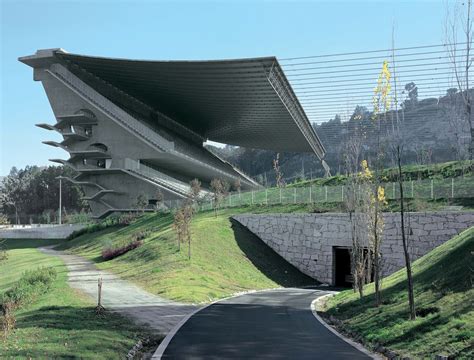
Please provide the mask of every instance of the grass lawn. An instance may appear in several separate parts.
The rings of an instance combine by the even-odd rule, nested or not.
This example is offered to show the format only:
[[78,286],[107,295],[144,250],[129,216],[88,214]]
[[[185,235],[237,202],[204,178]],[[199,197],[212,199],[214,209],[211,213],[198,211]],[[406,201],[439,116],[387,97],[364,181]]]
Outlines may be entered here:
[[414,358],[433,358],[438,354],[451,355],[458,359],[474,359],[474,290],[473,286],[474,252],[474,227],[472,227],[413,263],[415,300],[417,311],[426,312],[413,321],[408,320],[408,304],[406,286],[406,273],[404,268],[383,280],[383,294],[384,306],[374,307],[374,293],[373,284],[365,287],[366,296],[362,300],[351,290],[342,292],[330,299],[327,304],[326,315],[332,315],[342,320],[345,328],[362,336],[366,343],[370,345],[380,344],[402,355]]
[[[167,298],[185,302],[207,302],[246,290],[272,288],[284,286],[314,285],[315,281],[298,271],[252,234],[237,224],[232,225],[229,216],[237,211],[248,212],[249,208],[220,210],[218,217],[214,217],[213,212],[198,213],[192,223],[191,261],[187,256],[187,245],[182,244],[179,252],[175,233],[172,229],[173,215],[147,214],[134,223],[126,227],[114,227],[96,233],[86,234],[64,243],[62,248],[95,261],[100,269],[105,269],[119,274],[122,278],[133,281],[149,291]],[[127,243],[135,233],[147,230],[151,232],[144,241],[144,245],[113,260],[103,261],[100,255],[103,247],[109,244],[119,246]],[[299,205],[287,205],[271,207],[253,207],[252,212],[307,211],[307,207]]]
[[39,246],[52,244],[58,242],[47,240],[19,240],[13,239],[6,241],[9,258],[4,262],[0,263],[0,293],[2,293],[14,284],[21,276],[24,271],[44,267],[54,267],[57,272],[57,277],[50,291],[40,297],[30,305],[15,311],[16,327],[6,340],[0,339],[0,358],[28,359],[51,358],[68,358],[101,359],[124,358],[140,337],[148,336],[146,331],[130,324],[128,320],[118,315],[108,313],[103,317],[96,317],[93,302],[77,291],[69,287],[67,283],[67,271],[65,266],[59,258],[43,254],[36,249]]

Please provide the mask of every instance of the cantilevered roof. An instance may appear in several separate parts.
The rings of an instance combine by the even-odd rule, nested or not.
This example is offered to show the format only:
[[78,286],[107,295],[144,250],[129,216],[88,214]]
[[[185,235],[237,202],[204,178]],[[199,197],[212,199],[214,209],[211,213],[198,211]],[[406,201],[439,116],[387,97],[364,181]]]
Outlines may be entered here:
[[[294,152],[315,152],[321,159],[324,155],[324,148],[301,106],[275,57],[209,61],[152,61],[120,59],[86,56],[68,53],[62,50],[53,50],[53,59],[48,59],[47,63],[60,62],[100,92],[101,83],[106,83],[189,129],[204,140],[210,140],[245,147]],[[36,55],[19,59],[34,67],[45,67],[44,55],[41,59]],[[110,99],[120,106],[127,108],[127,103],[120,104],[116,99]],[[97,86],[90,83],[94,78]]]

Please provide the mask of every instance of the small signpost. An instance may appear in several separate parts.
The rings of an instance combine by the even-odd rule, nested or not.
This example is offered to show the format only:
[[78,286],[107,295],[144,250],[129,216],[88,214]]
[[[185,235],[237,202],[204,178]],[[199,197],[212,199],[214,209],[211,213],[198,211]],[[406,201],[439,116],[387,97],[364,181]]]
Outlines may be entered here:
[[102,305],[101,303],[102,299],[102,277],[98,278],[98,303],[96,309],[96,314],[99,315],[103,315],[105,311],[105,309]]

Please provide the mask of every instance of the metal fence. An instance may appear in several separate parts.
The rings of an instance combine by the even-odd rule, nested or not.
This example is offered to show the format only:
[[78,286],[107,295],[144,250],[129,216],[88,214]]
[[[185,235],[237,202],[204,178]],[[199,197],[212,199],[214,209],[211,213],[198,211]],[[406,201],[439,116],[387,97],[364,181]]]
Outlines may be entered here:
[[[253,205],[303,204],[320,203],[318,204],[343,202],[349,188],[345,185],[325,186],[311,185],[311,186],[277,188],[268,188],[260,190],[241,192],[230,192],[221,202],[220,207],[233,207]],[[404,198],[411,199],[429,199],[433,200],[440,199],[470,198],[474,197],[474,178],[470,177],[458,177],[452,178],[427,180],[407,181],[403,182]],[[400,191],[398,182],[381,183],[385,191],[385,197],[389,200],[400,199]],[[200,210],[209,210],[213,209],[213,201],[210,197],[202,200],[200,204]],[[183,200],[165,201],[165,205],[170,208],[175,208],[180,206]]]

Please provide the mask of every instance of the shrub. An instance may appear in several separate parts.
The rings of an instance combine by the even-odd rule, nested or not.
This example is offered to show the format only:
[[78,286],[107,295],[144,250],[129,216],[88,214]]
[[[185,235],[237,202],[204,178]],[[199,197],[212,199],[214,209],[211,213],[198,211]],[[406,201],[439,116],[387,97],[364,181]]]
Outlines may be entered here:
[[18,281],[8,290],[1,296],[2,307],[4,303],[12,303],[14,308],[26,305],[34,301],[39,296],[47,292],[50,288],[57,275],[53,267],[43,267],[35,270],[26,271]]
[[141,216],[143,214],[133,213],[126,213],[128,214],[124,214],[118,217],[118,223],[121,225],[127,226],[134,222],[137,218]]
[[0,239],[0,263],[8,259],[8,253],[6,249],[6,240],[4,239]]
[[13,308],[13,304],[9,302],[2,304],[0,323],[3,333],[3,334],[5,341],[7,337],[9,332],[14,328],[16,321],[16,319],[14,315],[12,310]]
[[10,225],[10,222],[8,218],[5,214],[1,213],[0,214],[0,225]]
[[25,272],[22,276],[11,288],[1,295],[1,304],[0,313],[1,311],[0,324],[5,338],[14,327],[16,320],[13,312],[20,307],[27,305],[35,301],[39,296],[48,292],[52,284],[56,277],[56,271],[50,267],[48,268],[41,268]]
[[133,234],[132,237],[132,241],[136,241],[143,240],[150,235],[150,230],[142,230],[144,231],[139,231]]
[[135,239],[123,246],[114,248],[104,248],[102,251],[102,258],[105,260],[110,260],[122,255],[126,253],[131,250],[135,249],[139,247],[144,243],[142,242],[144,241]]

